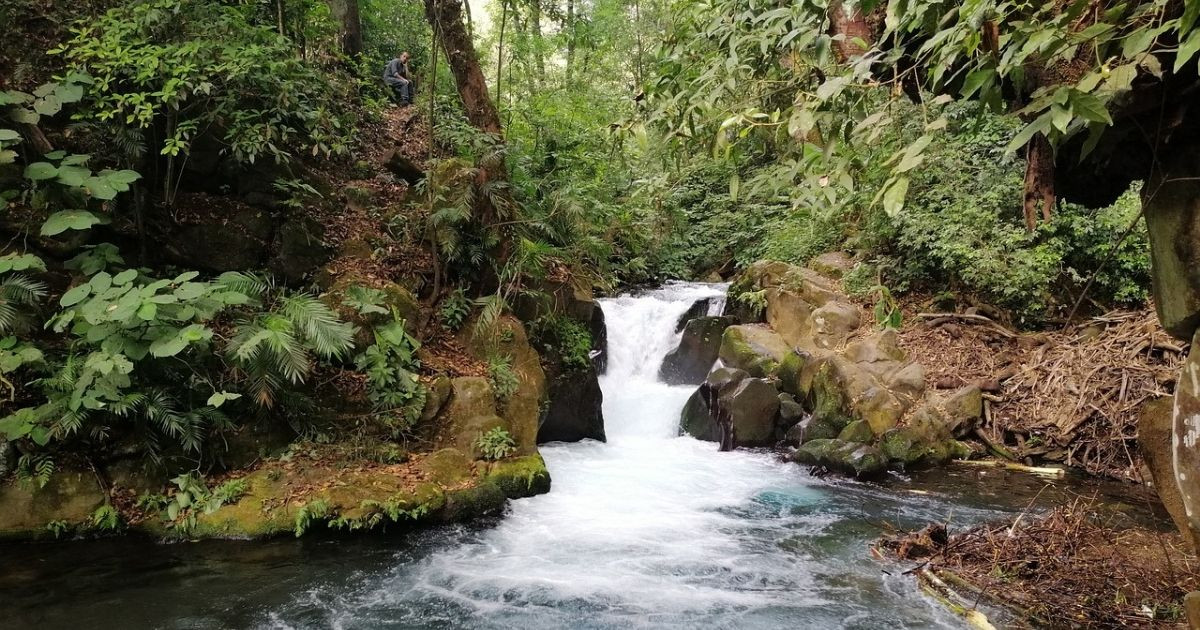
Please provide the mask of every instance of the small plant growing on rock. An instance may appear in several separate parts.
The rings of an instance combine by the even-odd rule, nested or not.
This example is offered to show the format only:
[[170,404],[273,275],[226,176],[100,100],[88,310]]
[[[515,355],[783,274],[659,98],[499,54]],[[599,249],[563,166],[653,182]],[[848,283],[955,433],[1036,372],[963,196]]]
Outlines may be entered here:
[[296,537],[301,537],[310,526],[319,521],[328,520],[333,514],[330,506],[326,500],[318,499],[307,503],[299,509],[296,516],[294,532]]
[[504,402],[518,391],[520,384],[520,379],[513,367],[512,359],[507,356],[489,356],[488,367],[488,376],[497,398]]
[[494,461],[507,457],[516,451],[516,444],[510,433],[501,427],[496,427],[479,436],[473,444],[485,460]]
[[765,310],[766,306],[766,290],[760,290],[758,291],[746,291],[736,296],[735,300],[748,308],[752,316],[757,317],[761,315]]
[[99,531],[115,531],[119,529],[121,525],[121,519],[119,514],[115,508],[110,504],[106,503],[95,510],[92,515],[91,520],[92,526]]
[[888,288],[882,285],[876,285],[872,290],[878,296],[873,311],[877,325],[883,328],[900,329],[902,322],[902,312],[899,304]]
[[46,526],[46,530],[52,534],[57,540],[70,531],[70,524],[64,520],[55,520],[47,523]]

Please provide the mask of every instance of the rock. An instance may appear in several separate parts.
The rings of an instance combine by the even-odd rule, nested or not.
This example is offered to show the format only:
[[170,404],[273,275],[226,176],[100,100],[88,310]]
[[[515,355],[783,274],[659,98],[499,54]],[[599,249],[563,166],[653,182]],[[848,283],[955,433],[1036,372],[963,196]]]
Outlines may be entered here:
[[783,287],[776,287],[767,290],[766,322],[774,330],[792,347],[811,346],[812,332],[812,321],[811,317],[815,307],[799,295],[796,291]]
[[911,427],[897,427],[883,434],[877,444],[891,463],[902,469],[912,469],[924,466],[940,465],[952,459],[966,459],[973,454],[972,450],[963,443],[950,439],[940,440],[932,438],[927,434]]
[[721,391],[719,398],[720,404],[731,416],[737,445],[750,447],[774,445],[779,436],[776,430],[776,417],[779,407],[778,391],[769,383],[762,378],[745,378],[732,387],[728,387]]
[[288,425],[281,421],[265,418],[234,430],[222,433],[222,440],[225,446],[225,452],[218,455],[223,467],[228,470],[244,468],[263,458],[277,455],[284,452],[298,434]]
[[509,431],[517,445],[517,455],[530,455],[537,452],[536,447],[542,404],[546,397],[546,379],[539,354],[532,348],[522,323],[510,314],[499,317],[491,330],[476,333],[477,320],[464,326],[458,337],[460,343],[478,359],[486,361],[492,355],[508,357],[519,380],[517,391],[507,398],[500,413],[505,420]]
[[443,448],[424,457],[418,467],[428,480],[443,486],[450,486],[458,484],[472,476],[473,468],[473,459],[461,450],[454,448]]
[[62,522],[73,528],[87,523],[95,510],[107,501],[107,495],[101,490],[92,471],[63,470],[54,473],[44,487],[37,488],[35,484],[24,484],[14,481],[0,484],[0,539],[26,539],[50,536],[47,525],[52,522]]
[[1183,176],[1197,172],[1195,152],[1181,152],[1169,158],[1170,163],[1162,172],[1171,174],[1171,179],[1146,183],[1147,188],[1156,192],[1143,205],[1150,245],[1153,298],[1161,324],[1169,333],[1181,339],[1190,340],[1200,324],[1200,183],[1193,177]]
[[[261,268],[266,260],[269,247],[275,232],[275,225],[268,210],[242,205],[231,209],[226,216],[206,216],[203,223],[180,226],[170,234],[159,239],[160,244],[173,260],[184,267],[219,272],[247,270]],[[202,199],[194,203],[203,203]]]
[[739,325],[726,328],[723,334],[719,357],[726,365],[745,370],[752,376],[765,377],[773,374],[780,364],[793,351],[777,333],[766,327],[759,325]]
[[603,397],[595,367],[591,365],[584,369],[569,369],[556,374],[548,374],[547,400],[536,437],[539,444],[554,441],[575,442],[585,439],[592,439],[604,442],[606,438],[602,406]]
[[418,421],[421,424],[425,424],[433,420],[441,411],[450,397],[453,389],[451,379],[445,376],[438,376],[426,386],[426,399],[424,407]]
[[290,217],[280,227],[275,237],[274,256],[269,263],[270,270],[290,285],[297,285],[328,262],[331,252],[330,248],[323,242],[324,227],[314,219],[306,215]]
[[863,478],[878,476],[886,470],[887,460],[877,447],[835,439],[819,439],[809,441],[800,446],[792,455],[793,461],[798,463],[823,467],[830,470]]
[[959,389],[944,398],[931,392],[913,412],[909,422],[912,427],[926,436],[928,440],[942,440],[969,435],[977,426],[982,416],[982,392],[978,386],[970,385]]
[[[392,321],[393,312],[404,321],[405,331],[416,337],[420,320],[421,306],[415,295],[407,288],[399,284],[385,281],[380,287],[379,281],[362,277],[352,272],[343,275],[331,284],[321,298],[328,306],[336,311],[343,320],[353,324],[357,327],[354,339],[355,346],[353,354],[358,354],[374,343],[374,328]],[[356,286],[379,289],[382,293],[382,301],[380,305],[387,313],[363,313],[344,304],[344,299],[348,290]]]
[[874,441],[875,435],[870,426],[865,420],[856,420],[848,425],[838,434],[837,439],[849,442],[868,443]]
[[783,427],[791,427],[802,420],[808,415],[802,405],[797,402],[793,396],[787,393],[781,393],[778,395],[779,403],[779,425]]
[[484,377],[458,377],[451,380],[451,395],[439,419],[439,433],[435,440],[435,446],[439,448],[452,447],[464,452],[475,453],[474,441],[485,432],[497,426],[504,427],[506,423],[497,414],[495,397],[490,382]]
[[684,330],[685,326],[694,319],[707,316],[715,298],[703,298],[692,304],[684,314],[680,316],[675,329],[677,333]]
[[775,373],[780,390],[804,400],[810,397],[813,379],[821,363],[817,356],[812,352],[797,348],[792,351],[780,364]]
[[808,416],[790,428],[785,434],[784,440],[793,445],[799,445],[812,440],[836,438],[841,433],[841,429],[828,419]]
[[679,345],[665,357],[659,373],[661,380],[667,383],[676,385],[697,383],[703,381],[709,370],[718,357],[724,330],[735,322],[731,317],[706,317],[694,318],[686,324]]
[[398,178],[406,182],[410,187],[416,185],[425,178],[425,172],[421,169],[410,159],[396,151],[392,155],[386,162],[386,168],[390,171]]
[[810,268],[827,277],[834,279],[840,279],[855,266],[854,260],[846,252],[835,251],[825,253],[818,256],[811,260],[809,264]]
[[876,435],[880,435],[897,424],[904,411],[904,407],[897,398],[873,379],[870,374],[840,356],[830,356],[820,362],[812,381],[813,416],[828,420],[840,430],[854,420],[866,420]]
[[858,307],[848,303],[836,301],[831,301],[813,311],[811,319],[812,327],[813,343],[817,348],[826,349],[836,348],[844,344],[852,332],[861,325],[861,314]]
[[1174,401],[1165,397],[1152,400],[1144,404],[1139,411],[1138,430],[1138,447],[1150,471],[1155,491],[1189,547],[1194,550],[1200,549],[1200,532],[1191,526],[1180,492],[1172,459],[1172,424]]
[[[707,402],[703,395],[703,389],[697,389],[687,401],[681,413],[681,432],[704,441],[716,441],[718,437],[714,420],[711,415]],[[705,383],[711,391],[721,392],[731,389],[744,380],[749,378],[749,374],[743,370],[733,368],[723,367],[713,370],[706,379]]]
[[16,468],[19,455],[14,445],[8,441],[0,441],[0,480],[6,479]]

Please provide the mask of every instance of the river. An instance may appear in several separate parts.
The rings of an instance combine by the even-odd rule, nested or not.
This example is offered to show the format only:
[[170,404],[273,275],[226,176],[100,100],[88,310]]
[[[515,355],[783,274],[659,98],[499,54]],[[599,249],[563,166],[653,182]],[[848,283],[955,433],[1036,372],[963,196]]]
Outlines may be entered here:
[[11,628],[622,628],[955,628],[963,623],[920,594],[903,568],[870,559],[867,545],[889,526],[916,527],[937,519],[961,527],[1055,501],[1082,487],[1072,481],[1045,488],[1046,481],[1025,475],[954,467],[875,484],[818,478],[766,451],[717,452],[715,445],[678,435],[679,412],[693,388],[665,386],[655,378],[662,358],[677,343],[676,320],[698,299],[722,296],[724,286],[681,283],[601,301],[608,323],[608,372],[601,378],[608,443],[547,444],[541,448],[554,482],[551,493],[513,502],[504,518],[406,535],[161,545],[125,540],[0,547],[0,627]]

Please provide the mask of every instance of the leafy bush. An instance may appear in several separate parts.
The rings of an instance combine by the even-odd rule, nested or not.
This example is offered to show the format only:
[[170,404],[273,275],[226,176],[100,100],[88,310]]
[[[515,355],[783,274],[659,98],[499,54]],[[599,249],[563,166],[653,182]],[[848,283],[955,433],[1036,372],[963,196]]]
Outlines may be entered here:
[[472,306],[472,302],[460,286],[444,298],[438,312],[442,323],[451,330],[458,330],[470,315]]
[[567,369],[585,369],[591,365],[591,352],[593,348],[593,342],[591,334],[585,326],[573,318],[555,314],[549,314],[534,321],[531,328],[540,351],[556,353]]
[[394,437],[400,437],[411,431],[424,408],[427,393],[418,376],[421,364],[417,354],[421,344],[406,332],[404,320],[394,313],[392,320],[373,329],[375,342],[355,359],[356,366],[366,374],[368,381],[368,395],[375,411],[392,431]]
[[512,357],[493,355],[488,358],[488,377],[497,398],[501,401],[505,401],[518,391],[520,384],[520,379],[513,367]]
[[479,451],[484,459],[492,461],[503,459],[516,451],[516,444],[509,432],[501,427],[496,427],[482,434],[475,440],[474,445]]

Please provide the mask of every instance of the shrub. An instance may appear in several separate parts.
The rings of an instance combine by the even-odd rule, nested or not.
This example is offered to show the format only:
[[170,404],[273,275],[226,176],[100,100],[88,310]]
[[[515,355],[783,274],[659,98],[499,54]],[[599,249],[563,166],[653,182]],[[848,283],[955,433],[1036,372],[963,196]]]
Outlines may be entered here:
[[508,431],[500,427],[496,427],[478,436],[474,443],[475,448],[478,449],[484,459],[491,461],[499,460],[509,456],[516,451],[516,443]]

